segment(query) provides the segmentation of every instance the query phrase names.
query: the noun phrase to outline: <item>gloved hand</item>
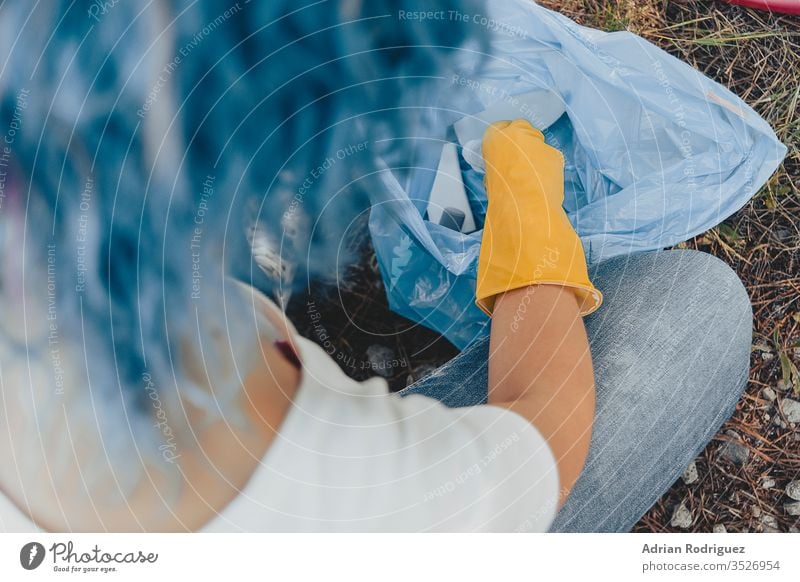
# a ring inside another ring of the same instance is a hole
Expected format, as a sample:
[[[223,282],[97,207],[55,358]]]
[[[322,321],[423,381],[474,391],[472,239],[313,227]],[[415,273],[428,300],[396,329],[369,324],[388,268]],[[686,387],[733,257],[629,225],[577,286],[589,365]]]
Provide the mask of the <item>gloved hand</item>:
[[[496,296],[506,291],[538,284],[553,284],[574,288],[582,316],[594,311],[602,304],[602,294],[591,283],[581,242],[562,207],[564,196],[564,157],[559,151],[545,143],[542,133],[525,120],[495,122],[488,128],[483,141],[483,154],[486,167],[485,183],[489,200],[478,264],[476,303],[487,315],[492,315]]]

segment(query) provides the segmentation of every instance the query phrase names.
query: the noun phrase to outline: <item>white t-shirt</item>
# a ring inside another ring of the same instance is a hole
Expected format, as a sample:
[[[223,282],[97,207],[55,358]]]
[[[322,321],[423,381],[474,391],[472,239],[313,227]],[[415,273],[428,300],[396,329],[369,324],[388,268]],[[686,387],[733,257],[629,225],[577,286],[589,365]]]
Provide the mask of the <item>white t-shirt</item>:
[[[266,456],[240,495],[211,521],[202,531],[546,531],[556,514],[559,487],[557,465],[547,442],[532,424],[514,412],[490,405],[450,409],[434,399],[419,395],[400,397],[390,393],[386,381],[378,377],[359,383],[347,377],[322,347],[294,333],[303,366],[302,378],[294,402]]]
[[[304,371],[295,399],[272,445],[242,492],[201,530],[206,532],[261,531],[295,532],[300,531],[546,531],[556,514],[559,487],[556,461],[548,445],[536,428],[520,415],[499,407],[481,406],[450,409],[432,398],[414,394],[403,398],[390,394],[387,383],[381,377],[358,383],[346,376],[322,348],[294,333]],[[7,499],[0,494],[0,529],[7,531],[32,531],[37,528]]]

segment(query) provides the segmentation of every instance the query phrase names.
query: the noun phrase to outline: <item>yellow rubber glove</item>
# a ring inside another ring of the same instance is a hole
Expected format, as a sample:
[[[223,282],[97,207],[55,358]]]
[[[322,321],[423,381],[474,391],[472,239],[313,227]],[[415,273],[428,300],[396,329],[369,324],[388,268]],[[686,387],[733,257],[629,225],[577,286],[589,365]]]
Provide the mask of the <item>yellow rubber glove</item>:
[[[537,284],[552,284],[570,287],[575,290],[582,315],[587,315],[602,305],[602,295],[590,281],[582,245],[562,206],[564,197],[564,157],[559,151],[545,143],[542,133],[525,120],[496,122],[488,128],[483,140],[483,154],[486,165],[485,183],[489,200],[478,264],[476,303],[487,315],[492,315],[496,296],[507,291]]]

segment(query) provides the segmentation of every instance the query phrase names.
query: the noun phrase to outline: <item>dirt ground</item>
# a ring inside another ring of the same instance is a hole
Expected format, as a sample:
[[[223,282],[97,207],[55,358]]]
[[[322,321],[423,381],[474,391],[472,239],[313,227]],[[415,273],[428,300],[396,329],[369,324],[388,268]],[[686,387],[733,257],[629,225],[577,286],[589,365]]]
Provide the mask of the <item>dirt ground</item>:
[[[790,150],[783,165],[747,206],[718,227],[680,246],[700,249],[722,258],[738,272],[751,296],[755,318],[750,383],[733,416],[695,461],[696,478],[679,479],[635,527],[635,531],[710,531],[723,525],[727,531],[798,531],[800,517],[789,515],[786,485],[800,477],[800,428],[786,417],[789,404],[800,399],[800,148],[800,17],[777,16],[715,1],[609,0],[548,0],[540,2],[586,25],[610,31],[629,29],[686,61],[741,96],[769,122]],[[293,297],[288,312],[301,333],[328,347],[348,374],[360,380],[378,373],[385,376],[394,391],[421,377],[454,356],[458,351],[435,333],[389,312],[364,223],[354,229],[351,244],[365,256],[353,275],[356,285],[334,289],[313,288],[308,294]]]

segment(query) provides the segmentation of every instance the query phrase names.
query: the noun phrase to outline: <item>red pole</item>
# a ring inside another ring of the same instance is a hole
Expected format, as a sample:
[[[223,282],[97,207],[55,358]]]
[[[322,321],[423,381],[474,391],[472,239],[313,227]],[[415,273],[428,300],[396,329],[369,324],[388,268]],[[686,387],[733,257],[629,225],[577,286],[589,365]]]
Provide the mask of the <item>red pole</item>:
[[[790,14],[800,14],[800,0],[725,0],[726,2],[745,6],[758,9]]]

